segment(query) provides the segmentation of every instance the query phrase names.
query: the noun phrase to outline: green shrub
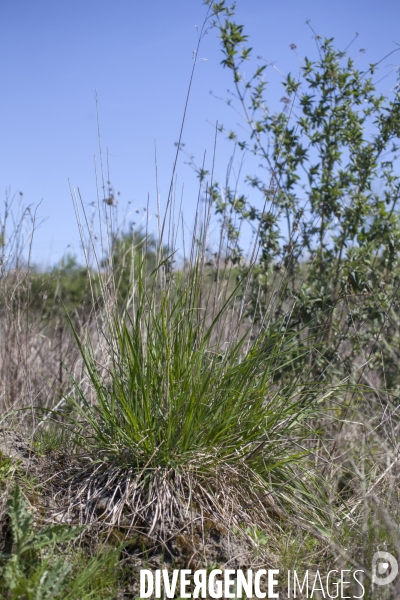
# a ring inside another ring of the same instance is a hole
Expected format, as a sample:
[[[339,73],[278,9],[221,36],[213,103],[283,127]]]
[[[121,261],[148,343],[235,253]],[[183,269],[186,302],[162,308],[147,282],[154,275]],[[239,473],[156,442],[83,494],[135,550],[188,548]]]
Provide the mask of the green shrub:
[[[381,60],[360,70],[347,51],[335,47],[333,39],[323,39],[309,26],[316,40],[317,54],[315,59],[304,57],[298,76],[289,75],[283,78],[282,109],[272,110],[268,96],[266,76],[268,65],[259,55],[256,61],[243,25],[236,23],[234,6],[229,8],[224,0],[217,3],[207,2],[215,11],[214,24],[221,40],[222,64],[232,75],[233,92],[227,102],[243,116],[246,127],[234,132],[220,128],[241,152],[256,156],[254,171],[247,174],[246,180],[252,190],[251,195],[237,195],[237,184],[222,185],[200,173],[211,194],[216,211],[223,216],[231,243],[231,259],[241,263],[244,255],[239,247],[239,232],[247,222],[258,232],[258,263],[253,283],[253,317],[260,319],[280,279],[287,282],[281,303],[293,305],[290,322],[301,330],[309,322],[319,326],[319,335],[325,349],[313,357],[315,376],[346,376],[355,370],[358,356],[378,368],[384,358],[386,382],[389,388],[400,386],[398,375],[400,315],[398,311],[400,227],[399,213],[400,183],[398,168],[400,128],[400,87],[396,84],[388,96],[378,92],[376,81]],[[279,319],[283,309],[282,304],[276,304],[276,314]]]

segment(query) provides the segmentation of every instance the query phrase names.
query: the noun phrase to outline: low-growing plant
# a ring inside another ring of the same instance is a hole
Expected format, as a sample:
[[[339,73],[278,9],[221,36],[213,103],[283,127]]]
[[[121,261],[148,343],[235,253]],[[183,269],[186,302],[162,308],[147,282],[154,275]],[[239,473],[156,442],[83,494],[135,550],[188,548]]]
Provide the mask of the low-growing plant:
[[[4,455],[4,454],[0,449],[0,482],[4,481],[2,480],[7,480],[10,475],[14,469],[15,468],[11,457]]]
[[[63,422],[58,422],[50,419],[47,421],[41,421],[34,432],[32,443],[34,451],[39,455],[44,455],[61,453],[67,453],[71,451],[71,432],[64,426]]]
[[[50,557],[42,558],[41,551],[52,547],[57,543],[62,542],[75,538],[82,532],[82,528],[72,528],[66,525],[48,526],[36,532],[33,527],[34,515],[28,511],[27,505],[17,484],[11,492],[8,504],[12,538],[12,547],[9,553],[1,556],[2,563],[0,586],[4,594],[10,598],[17,598],[21,597],[42,599],[56,597],[59,593],[72,566],[60,557],[52,562]]]
[[[50,600],[54,598],[69,600],[96,598],[112,598],[110,585],[114,584],[111,574],[118,556],[117,552],[106,550],[100,555],[85,560],[76,566],[73,557],[69,560],[55,548],[77,538],[85,528],[62,524],[50,525],[40,528],[35,527],[33,512],[29,510],[19,485],[15,485],[10,494],[8,505],[8,511],[11,533],[11,542],[5,553],[0,554],[0,589],[1,597],[8,600]]]

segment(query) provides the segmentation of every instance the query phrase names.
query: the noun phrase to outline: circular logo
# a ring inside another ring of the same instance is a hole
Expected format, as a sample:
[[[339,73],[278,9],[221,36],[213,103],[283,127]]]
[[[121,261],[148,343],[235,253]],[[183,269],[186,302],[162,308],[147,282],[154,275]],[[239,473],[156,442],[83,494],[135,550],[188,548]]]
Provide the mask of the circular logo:
[[[372,564],[372,583],[381,586],[391,584],[398,574],[398,563],[394,556],[387,552],[383,551],[379,551],[373,555]]]

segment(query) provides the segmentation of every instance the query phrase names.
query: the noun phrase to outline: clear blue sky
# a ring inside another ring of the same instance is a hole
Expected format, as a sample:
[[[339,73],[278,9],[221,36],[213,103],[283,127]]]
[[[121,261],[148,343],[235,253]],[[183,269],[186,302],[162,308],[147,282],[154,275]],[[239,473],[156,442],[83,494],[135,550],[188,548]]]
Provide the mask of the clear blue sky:
[[[7,188],[13,193],[23,191],[25,202],[35,205],[42,201],[37,213],[45,220],[35,234],[33,256],[37,263],[52,265],[68,250],[79,252],[79,238],[68,183],[80,189],[84,202],[89,203],[96,199],[94,155],[98,156],[95,91],[98,96],[103,152],[109,151],[110,177],[116,190],[120,191],[119,212],[123,213],[129,200],[131,209],[143,210],[150,194],[150,213],[156,214],[154,142],[157,146],[161,203],[166,199],[192,64],[192,54],[197,42],[196,26],[201,27],[207,9],[199,0],[155,0],[144,2],[132,0],[0,0],[0,72],[2,87],[0,98],[0,190],[3,198]],[[281,72],[298,72],[299,64],[289,45],[295,42],[299,56],[315,56],[315,43],[305,21],[310,18],[315,30],[324,37],[333,37],[343,49],[359,31],[359,36],[352,47],[356,57],[360,47],[367,50],[360,58],[360,67],[376,61],[400,44],[400,2],[396,0],[237,0],[237,21],[244,24],[255,52],[272,61]],[[220,66],[221,56],[216,30],[211,30],[202,42],[197,64],[183,140],[200,164],[205,150],[210,166],[214,135],[213,122],[232,119],[227,106],[210,95],[209,91],[225,97],[230,75]],[[184,184],[183,207],[185,217],[190,224],[197,195],[197,178],[181,157],[178,167],[178,189]],[[278,72],[271,69],[271,104],[278,102],[281,95]],[[219,142],[217,175],[223,175],[229,150]],[[393,55],[382,69],[381,77],[390,71],[390,65],[400,64],[400,55]],[[382,90],[388,92],[394,80],[392,75],[382,82]],[[156,230],[156,220],[153,216],[150,227]],[[134,211],[130,220],[139,219]]]

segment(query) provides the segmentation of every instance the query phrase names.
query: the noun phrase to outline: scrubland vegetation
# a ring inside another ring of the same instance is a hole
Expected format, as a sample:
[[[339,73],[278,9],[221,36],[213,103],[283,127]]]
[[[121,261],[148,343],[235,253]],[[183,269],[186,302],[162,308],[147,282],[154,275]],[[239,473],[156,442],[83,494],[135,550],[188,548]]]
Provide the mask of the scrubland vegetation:
[[[34,213],[25,207],[17,219],[12,199],[7,199],[1,223],[0,408],[0,596],[9,599],[138,598],[138,568],[272,568],[306,570],[363,569],[366,598],[397,598],[397,582],[383,588],[370,585],[373,553],[383,549],[397,556],[400,548],[399,517],[399,329],[400,241],[398,153],[400,122],[398,85],[390,98],[379,94],[373,85],[379,63],[359,71],[347,53],[316,35],[316,59],[304,59],[300,78],[286,77],[281,113],[269,110],[266,89],[267,64],[254,64],[254,74],[245,80],[241,69],[253,66],[253,55],[242,25],[236,24],[234,11],[222,3],[210,6],[205,26],[220,35],[224,67],[232,72],[233,92],[227,103],[242,115],[246,129],[231,132],[218,124],[216,134],[230,138],[237,154],[256,156],[260,169],[247,175],[250,195],[237,194],[238,183],[230,173],[223,184],[203,168],[198,170],[200,193],[192,239],[183,259],[178,259],[177,234],[180,219],[171,188],[158,240],[144,230],[124,229],[116,222],[113,198],[106,191],[99,200],[96,226],[87,222],[83,203],[73,197],[88,264],[80,265],[71,256],[51,272],[37,273],[30,263],[32,240],[23,233],[34,225]],[[251,249],[243,249],[241,233],[248,226],[255,231]],[[210,240],[209,229],[216,215],[220,226],[220,239]]]

